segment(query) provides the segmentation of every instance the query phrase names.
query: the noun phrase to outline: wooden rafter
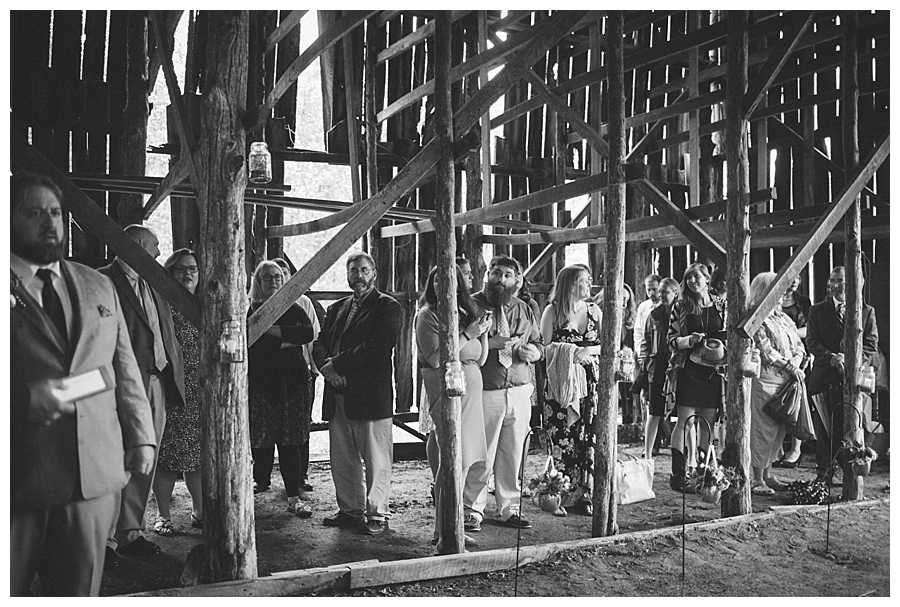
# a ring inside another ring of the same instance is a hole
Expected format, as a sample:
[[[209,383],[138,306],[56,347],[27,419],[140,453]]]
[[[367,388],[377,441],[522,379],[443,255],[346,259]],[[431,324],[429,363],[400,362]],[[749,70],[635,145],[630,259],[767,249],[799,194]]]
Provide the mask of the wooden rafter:
[[[433,35],[435,26],[434,20],[426,23],[408,35],[395,42],[377,54],[376,59],[376,65],[379,65],[392,58],[403,53]],[[451,21],[456,22],[472,12],[472,10],[460,10],[458,11],[452,11]]]
[[[717,267],[724,267],[727,257],[724,248],[707,234],[697,223],[693,221],[679,208],[650,182],[646,180],[633,182],[632,187],[639,191],[659,212],[672,222],[675,227],[687,237],[690,242],[705,254]]]
[[[525,271],[525,277],[529,280],[533,281],[538,272],[552,259],[554,254],[563,246],[558,243],[550,243],[537,255]],[[570,229],[575,228],[589,215],[590,209],[590,203],[586,203],[575,217],[567,223],[563,229]]]
[[[294,10],[289,13],[269,35],[266,40],[264,54],[268,53],[275,48],[275,46],[294,30],[293,29],[299,25],[302,19],[308,12],[307,10]]]
[[[565,200],[605,189],[607,184],[607,175],[603,173],[587,177],[562,185],[549,188],[484,207],[456,214],[453,219],[456,226],[461,226],[478,223],[483,223],[496,218],[507,217],[513,214],[550,205]],[[382,238],[392,238],[435,231],[432,220],[423,220],[417,222],[385,227],[381,231]]]
[[[825,239],[836,227],[867,183],[889,155],[889,134],[885,134],[858,171],[841,193],[831,204],[828,210],[820,219],[788,261],[780,270],[777,276],[759,302],[749,309],[738,325],[738,329],[744,335],[748,337],[753,335],[778,302],[790,283],[799,272],[809,261]]]
[[[196,299],[144,250],[108,215],[61,171],[35,148],[19,133],[11,131],[11,161],[22,169],[47,176],[54,180],[63,192],[63,205],[83,230],[89,231],[118,256],[130,266],[193,324],[200,327],[200,308]]]
[[[193,184],[200,184],[199,172],[197,168],[197,144],[190,122],[175,72],[172,57],[173,50],[163,31],[165,21],[161,11],[151,11],[151,18],[157,38],[157,42],[161,55],[161,60],[180,143],[181,156],[187,159],[187,168]]]
[[[282,75],[267,96],[263,104],[248,113],[248,130],[252,130],[265,123],[269,113],[307,67],[327,49],[346,36],[356,27],[378,11],[348,11],[315,40],[290,66]]]
[[[186,157],[182,156],[178,160],[170,169],[168,173],[156,189],[151,195],[143,210],[144,215],[144,219],[148,219],[163,200],[173,192],[184,180],[189,174],[189,167],[190,159]]]
[[[296,274],[277,292],[264,303],[248,320],[248,346],[254,343],[281,315],[294,302],[329,268],[336,262],[345,251],[380,219],[394,203],[409,191],[421,173],[432,167],[441,155],[436,141],[432,140],[381,191],[360,204],[363,205],[358,212],[322,249],[318,250]]]
[[[756,80],[750,83],[747,92],[744,96],[743,107],[743,113],[745,121],[753,113],[798,45],[800,41],[813,22],[816,15],[816,11],[812,11],[807,14],[806,18],[798,21],[790,30],[785,32],[785,37],[774,49],[765,65],[761,68]]]
[[[149,60],[148,81],[148,91],[152,92],[154,88],[158,73],[162,65],[162,52],[158,42],[152,52]],[[178,24],[184,12],[183,10],[174,10],[170,11],[165,11],[165,23],[164,30],[167,37],[167,41],[171,44]]]

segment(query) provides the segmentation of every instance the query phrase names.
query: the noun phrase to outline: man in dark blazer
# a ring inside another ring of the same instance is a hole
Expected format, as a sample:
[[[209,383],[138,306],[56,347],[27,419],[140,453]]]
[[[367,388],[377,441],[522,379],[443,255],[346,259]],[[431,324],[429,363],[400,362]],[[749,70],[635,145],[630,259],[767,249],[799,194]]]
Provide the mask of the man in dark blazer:
[[[313,354],[315,362],[326,381],[323,399],[323,418],[329,422],[330,458],[339,511],[324,520],[324,525],[351,528],[360,527],[363,534],[378,535],[388,529],[390,483],[393,449],[392,433],[393,395],[392,352],[400,332],[401,308],[399,302],[375,289],[376,272],[374,261],[366,252],[349,256],[347,263],[348,283],[354,294],[332,304],[327,311],[325,323],[314,345]],[[360,459],[365,463],[365,474]]]
[[[118,292],[133,348],[153,414],[157,450],[165,427],[167,401],[181,407],[184,402],[184,379],[182,349],[175,336],[171,310],[168,303],[129,266],[117,257],[111,264],[98,270],[110,277]],[[133,477],[122,491],[118,519],[107,543],[107,567],[114,567],[117,562],[115,551],[130,556],[147,556],[159,553],[159,547],[143,537],[146,509],[152,485],[154,470],[148,477]],[[159,255],[158,238],[149,228],[139,225],[130,225],[124,229],[146,252],[155,258]]]
[[[825,406],[820,411],[816,426],[817,440],[816,460],[818,476],[823,478],[828,470],[832,454],[839,452],[844,432],[832,430],[830,447],[827,438],[829,434],[823,424],[831,425],[830,413],[834,412],[834,428],[843,428],[842,390],[844,373],[844,342],[845,272],[843,267],[835,267],[829,278],[830,295],[810,308],[807,329],[807,347],[815,359],[808,380],[808,393]],[[862,307],[862,365],[875,364],[878,340],[878,331],[873,307],[864,303]],[[830,418],[822,421],[822,413]]]
[[[44,596],[95,596],[99,594],[108,532],[116,517],[116,499],[130,475],[147,477],[152,467],[156,442],[150,408],[131,347],[125,321],[115,289],[107,277],[81,265],[63,260],[62,194],[57,185],[44,176],[18,174],[11,177],[11,284],[10,435],[11,596],[26,596],[35,573],[39,573]],[[80,378],[87,388],[78,395],[65,391],[66,380]]]

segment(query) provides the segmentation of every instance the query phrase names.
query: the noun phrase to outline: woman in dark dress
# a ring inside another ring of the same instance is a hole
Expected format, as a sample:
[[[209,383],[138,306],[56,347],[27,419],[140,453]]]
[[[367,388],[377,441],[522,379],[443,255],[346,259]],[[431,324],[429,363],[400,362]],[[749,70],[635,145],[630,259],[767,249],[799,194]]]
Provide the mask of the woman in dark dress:
[[[685,431],[690,431],[694,420],[687,423],[687,417],[698,414],[708,422],[709,428],[714,426],[718,414],[723,408],[725,379],[720,366],[699,363],[692,359],[691,354],[699,353],[708,339],[720,340],[724,345],[726,334],[726,317],[725,300],[709,292],[709,271],[703,263],[693,263],[685,270],[679,299],[674,304],[671,315],[667,341],[671,353],[668,376],[677,378],[674,391],[676,410],[678,420],[671,437],[672,459],[672,474],[669,485],[676,491],[686,491],[686,458],[684,446]],[[700,423],[699,447],[701,452],[699,461],[703,461],[711,439],[707,424]]]
[[[665,397],[663,390],[666,370],[669,358],[669,351],[667,343],[669,320],[673,304],[678,293],[679,285],[674,279],[666,277],[659,284],[660,304],[650,312],[646,320],[643,340],[639,356],[642,362],[642,369],[647,373],[649,406],[647,419],[645,423],[645,458],[652,459],[653,449],[660,423],[666,415]]]
[[[152,487],[157,502],[158,516],[153,528],[156,533],[165,536],[170,536],[176,533],[171,521],[170,503],[178,473],[182,471],[192,502],[191,523],[193,528],[202,528],[202,502],[200,436],[200,412],[198,376],[199,360],[199,331],[181,313],[173,308],[172,312],[176,338],[182,349],[185,384],[184,407],[167,405],[167,419],[158,454],[157,468]],[[176,251],[165,261],[164,268],[193,295],[199,279],[198,259],[195,252],[185,248]]]
[[[555,285],[541,319],[542,340],[551,353],[554,349],[553,344],[574,344],[578,347],[571,359],[571,365],[581,367],[584,372],[584,395],[579,398],[575,394],[570,402],[560,402],[552,384],[566,381],[561,377],[569,372],[581,373],[576,369],[561,368],[556,361],[557,353],[547,356],[547,391],[544,402],[545,425],[553,444],[553,457],[559,471],[570,478],[572,489],[563,496],[563,507],[580,506],[585,514],[592,514],[593,461],[594,455],[592,428],[597,406],[597,385],[599,369],[601,310],[590,298],[591,275],[585,266],[573,265],[562,269],[557,276]]]
[[[287,496],[287,510],[301,518],[309,518],[313,512],[300,498],[301,474],[301,443],[309,434],[308,398],[309,370],[303,357],[301,346],[313,339],[312,323],[304,311],[295,302],[249,349],[249,408],[251,444],[253,459],[254,492],[268,491],[274,459],[275,447],[278,446],[279,464]],[[278,265],[271,261],[263,261],[257,267],[254,273],[250,290],[249,316],[280,288],[284,281],[284,273]]]

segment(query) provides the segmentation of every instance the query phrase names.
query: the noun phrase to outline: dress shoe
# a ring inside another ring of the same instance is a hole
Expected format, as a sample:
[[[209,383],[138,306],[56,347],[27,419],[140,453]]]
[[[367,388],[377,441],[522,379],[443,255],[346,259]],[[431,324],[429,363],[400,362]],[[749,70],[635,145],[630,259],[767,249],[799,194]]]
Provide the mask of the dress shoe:
[[[370,520],[360,529],[360,533],[364,535],[370,535],[372,536],[385,534],[389,527],[389,523],[385,520]]]
[[[783,459],[773,462],[772,467],[779,468],[785,468],[789,469],[796,468],[799,466],[802,459],[802,452],[794,461],[790,461]]]
[[[116,552],[113,548],[107,546],[105,550],[104,571],[116,570],[119,566],[119,561],[118,556]]]
[[[355,518],[348,515],[341,511],[339,511],[333,515],[323,519],[323,524],[330,527],[353,528],[362,526],[366,523],[361,519]]]
[[[471,514],[467,514],[464,518],[464,530],[468,532],[481,532],[481,522],[477,515]]]
[[[307,492],[312,492],[313,488],[311,484],[310,485],[308,481],[303,481],[300,488],[304,491]]]
[[[152,556],[158,554],[160,550],[159,546],[149,541],[141,535],[137,539],[118,548],[118,553],[125,556]]]
[[[528,529],[532,528],[532,524],[527,520],[522,518],[517,514],[513,514],[505,520],[500,523],[501,525],[514,528],[524,529]]]

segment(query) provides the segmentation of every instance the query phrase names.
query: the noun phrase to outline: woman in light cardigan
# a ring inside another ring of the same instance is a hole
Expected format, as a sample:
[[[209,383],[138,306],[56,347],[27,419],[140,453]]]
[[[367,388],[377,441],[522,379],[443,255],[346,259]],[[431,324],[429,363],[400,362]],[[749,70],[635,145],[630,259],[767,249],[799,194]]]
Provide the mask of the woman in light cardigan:
[[[780,305],[776,305],[753,336],[754,345],[759,349],[761,366],[760,376],[751,381],[751,423],[750,446],[753,477],[751,492],[758,495],[772,495],[776,491],[786,489],[786,485],[772,475],[770,469],[785,436],[785,426],[774,419],[765,412],[764,407],[789,381],[797,381],[801,399],[806,399],[803,366],[806,355],[805,349],[793,320],[783,312]],[[759,273],[752,281],[748,295],[748,308],[760,301],[777,275],[772,272]]]
[[[469,467],[476,462],[486,459],[487,453],[482,404],[482,381],[480,367],[486,361],[488,353],[487,332],[491,325],[491,318],[482,315],[471,298],[463,276],[457,267],[457,304],[459,311],[459,346],[458,357],[465,375],[466,385],[465,395],[461,397],[461,413],[459,437],[463,480]],[[442,440],[448,440],[447,429],[443,427],[440,409],[449,405],[449,399],[441,388],[444,370],[441,366],[439,342],[439,321],[437,315],[437,266],[430,271],[421,301],[421,307],[415,318],[417,357],[423,371],[423,378],[434,429],[432,433],[438,445]],[[434,544],[439,543],[442,505],[442,486],[443,471],[438,457],[438,468],[434,483],[435,521]],[[474,541],[466,536],[466,545],[473,545]]]

